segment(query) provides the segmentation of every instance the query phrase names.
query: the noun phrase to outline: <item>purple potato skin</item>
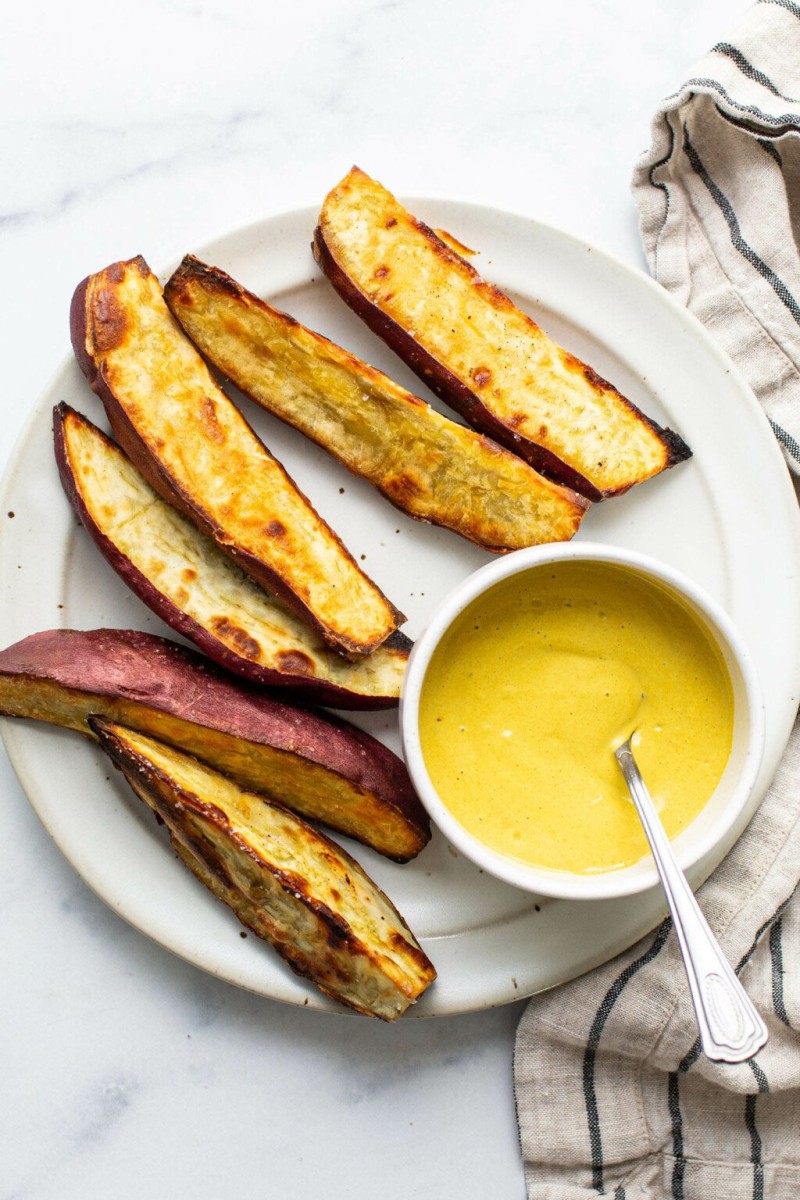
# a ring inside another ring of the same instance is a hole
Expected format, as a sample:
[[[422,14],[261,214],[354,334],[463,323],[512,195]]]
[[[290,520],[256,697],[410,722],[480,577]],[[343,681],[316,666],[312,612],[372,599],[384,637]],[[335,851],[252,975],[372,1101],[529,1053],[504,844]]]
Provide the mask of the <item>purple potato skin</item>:
[[[95,712],[169,742],[176,723],[191,728],[193,741],[230,749],[237,756],[257,757],[262,745],[302,769],[320,767],[328,777],[345,781],[350,795],[368,797],[371,809],[384,809],[411,831],[412,852],[388,853],[388,857],[404,862],[425,845],[430,836],[430,820],[417,797],[403,761],[381,742],[332,714],[290,704],[230,674],[195,651],[158,636],[130,629],[52,630],[36,633],[0,651],[0,714],[41,720],[92,735],[86,719]],[[204,757],[195,747],[188,752]]]
[[[582,495],[592,503],[626,492],[631,485],[613,490],[601,490],[578,470],[566,463],[549,449],[522,435],[514,428],[496,416],[485,404],[480,395],[452,373],[440,360],[424,349],[416,339],[369,298],[340,265],[335,246],[330,244],[321,223],[314,230],[312,248],[316,261],[340,297],[415,373],[432,391],[457,412],[473,427],[519,456],[543,476]],[[621,403],[637,414],[637,419],[651,428],[666,448],[667,456],[665,467],[673,466],[691,456],[691,451],[681,437],[670,429],[662,429],[587,365],[581,362],[580,368],[598,384],[615,392]],[[414,218],[414,227],[426,239],[435,254],[448,263],[458,263],[463,270],[464,260],[421,220]],[[511,306],[511,301],[497,287],[481,279],[479,287],[500,308]],[[353,174],[363,175],[354,167]]]
[[[232,543],[229,536],[200,511],[193,495],[177,487],[134,425],[87,347],[91,327],[91,339],[102,348],[116,345],[124,339],[127,326],[126,313],[112,286],[124,278],[124,268],[129,267],[144,276],[151,274],[144,258],[138,257],[129,262],[113,264],[97,275],[89,275],[75,288],[70,309],[70,334],[75,357],[91,388],[101,401],[116,441],[137,469],[158,494],[182,513],[217,543],[242,570],[262,586],[280,598],[283,603],[314,628],[339,652],[348,657],[357,658],[375,648],[383,639],[367,645],[351,640],[343,632],[334,637],[314,612],[280,575],[260,558]],[[405,622],[405,616],[380,593],[396,626]],[[328,529],[329,535],[349,560],[353,558],[334,530]],[[110,285],[99,288],[99,276]]]
[[[63,488],[79,519],[105,559],[133,592],[169,626],[192,642],[215,662],[258,685],[270,687],[288,687],[299,700],[350,710],[376,710],[397,707],[398,696],[361,695],[304,673],[291,671],[292,653],[286,654],[287,670],[270,669],[234,651],[179,608],[122,554],[97,526],[82,496],[70,464],[66,446],[65,425],[74,411],[63,403],[54,408],[54,452]],[[381,647],[381,651],[392,649],[397,655],[407,659],[412,643],[404,634],[397,630]]]
[[[358,288],[340,266],[321,229],[317,227],[314,234],[313,248],[315,259],[339,296],[389,348],[405,362],[431,391],[462,416],[471,426],[518,455],[543,476],[576,492],[592,502],[603,500],[606,496],[586,478],[546,449],[514,432],[487,409],[478,396],[425,349],[395,321],[389,317]],[[428,230],[433,240],[440,242],[432,230]],[[445,244],[441,243],[443,251],[451,253]]]

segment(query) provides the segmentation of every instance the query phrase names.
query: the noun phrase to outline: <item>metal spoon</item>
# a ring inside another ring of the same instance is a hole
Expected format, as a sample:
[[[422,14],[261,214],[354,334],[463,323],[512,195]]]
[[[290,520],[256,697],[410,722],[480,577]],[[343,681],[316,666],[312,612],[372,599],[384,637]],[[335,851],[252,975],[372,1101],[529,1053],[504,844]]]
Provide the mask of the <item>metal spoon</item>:
[[[692,999],[697,1018],[703,1052],[713,1061],[739,1063],[752,1058],[768,1039],[767,1029],[728,962],[707,923],[674,854],[633,755],[630,738],[614,751],[646,834],[664,889],[683,956]]]

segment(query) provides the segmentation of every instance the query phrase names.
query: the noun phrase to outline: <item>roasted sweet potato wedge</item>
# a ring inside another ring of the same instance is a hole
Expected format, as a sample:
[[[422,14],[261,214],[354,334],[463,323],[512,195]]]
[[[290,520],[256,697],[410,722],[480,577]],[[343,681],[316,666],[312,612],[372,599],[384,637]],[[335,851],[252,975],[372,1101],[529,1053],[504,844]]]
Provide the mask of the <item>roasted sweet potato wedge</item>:
[[[201,882],[230,907],[242,923],[273,946],[296,973],[313,981],[323,993],[359,1012],[390,1021],[400,1016],[436,978],[435,970],[395,907],[352,857],[292,812],[240,787],[196,759],[134,731],[95,717],[89,721],[103,749],[121,770],[136,793],[165,822],[175,851]]]
[[[596,501],[620,493],[690,456],[690,450],[677,434],[659,427],[596,372],[560,346],[453,249],[453,239],[444,240],[406,210],[391,193],[356,167],[325,198],[314,239],[315,254],[321,267],[343,299],[390,345],[430,388],[480,430],[505,445],[550,478]]]
[[[430,823],[400,759],[375,738],[332,716],[292,706],[232,676],[191,649],[140,631],[104,629],[85,631],[58,629],[34,634],[0,652],[0,715],[30,718],[92,734],[86,720],[92,713],[143,732],[201,759],[248,789],[257,791],[370,846],[390,858],[403,862],[415,856],[430,839]]]
[[[386,639],[404,618],[366,575],[217,384],[200,355],[171,316],[163,300],[160,284],[141,257],[112,265],[82,281],[72,300],[71,327],[74,352],[93,389],[101,397],[117,441],[155,490],[183,512],[250,576],[273,592],[316,629],[328,644],[351,658],[367,653]]]
[[[188,256],[166,284],[164,295],[170,310],[205,357],[253,400],[321,445],[354,473],[368,480],[399,508],[417,519],[447,527],[490,551],[503,552],[545,542],[568,540],[576,531],[589,504],[573,492],[549,482],[516,456],[474,431],[453,422],[358,358],[251,294],[222,271]]]
[[[293,696],[347,709],[378,709],[397,705],[411,642],[398,630],[369,655],[351,662],[328,648],[318,634],[276,598],[249,578],[181,513],[159,497],[118,446],[85,417],[63,403],[54,410],[54,446],[62,484],[80,520],[108,562],[132,590],[171,627],[194,643],[215,661],[259,685],[291,687]]]

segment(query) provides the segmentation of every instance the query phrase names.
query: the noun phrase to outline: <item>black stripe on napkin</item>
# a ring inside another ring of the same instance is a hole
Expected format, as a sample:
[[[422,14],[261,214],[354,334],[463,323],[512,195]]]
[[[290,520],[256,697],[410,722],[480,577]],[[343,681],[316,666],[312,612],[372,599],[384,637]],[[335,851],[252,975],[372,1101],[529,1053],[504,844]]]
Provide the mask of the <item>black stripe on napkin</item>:
[[[791,1028],[791,1024],[785,1004],[784,989],[784,974],[782,945],[783,923],[782,917],[779,917],[772,926],[769,939],[772,973],[772,990],[773,1010],[780,1021]]]
[[[698,1036],[691,1048],[681,1061],[676,1071],[669,1074],[667,1083],[668,1087],[668,1109],[671,1120],[672,1144],[673,1142],[672,1200],[684,1200],[684,1183],[686,1167],[683,1138],[683,1127],[679,1093],[679,1074],[687,1072],[700,1055],[701,1044]]]
[[[673,1164],[671,1187],[672,1200],[685,1200],[684,1184],[687,1163],[683,1138],[683,1124],[680,1106],[679,1083],[680,1074],[685,1074],[700,1056],[701,1045],[699,1037],[676,1070],[668,1076],[667,1103],[672,1126]],[[751,1158],[754,1173],[753,1200],[764,1200],[764,1177],[761,1138],[756,1125],[756,1107],[757,1093],[745,1096],[744,1122],[750,1138]],[[759,1094],[769,1092],[769,1083],[766,1075],[755,1059],[747,1061],[756,1081]],[[750,950],[744,957],[737,968],[737,975],[751,956],[760,937],[766,928],[766,924],[759,932]]]
[[[673,1164],[671,1187],[672,1200],[684,1200],[684,1190],[683,1185],[686,1165],[684,1153],[683,1137],[678,1084],[678,1076],[676,1072],[672,1072],[668,1075],[667,1084],[667,1101],[672,1130]]]
[[[774,116],[751,104],[741,104],[733,98],[719,81],[710,77],[691,77],[684,85],[684,89],[699,88],[713,92],[720,96],[733,109],[739,113],[757,118],[759,122],[771,127],[769,131],[763,130],[764,134],[768,131],[770,136],[778,136],[797,129],[800,122],[800,118],[797,113],[786,113],[779,116]]]
[[[666,225],[669,219],[671,199],[669,189],[666,183],[655,178],[655,171],[668,164],[673,155],[675,146],[675,132],[668,113],[664,113],[664,119],[669,135],[670,142],[668,152],[662,159],[651,165],[648,175],[650,185],[662,191],[664,198],[664,213],[662,221],[662,228]],[[658,247],[657,239],[655,251],[657,263]],[[657,264],[653,274],[657,275]]]
[[[795,438],[779,425],[771,419],[768,419],[775,435],[781,444],[796,461],[800,462],[800,444]]]
[[[766,1074],[758,1064],[757,1059],[753,1059],[747,1060],[747,1064],[751,1070],[758,1087],[759,1093],[765,1093],[770,1091],[769,1084]]]
[[[667,206],[667,212],[669,207],[669,191],[667,185],[662,181],[655,179],[655,172],[664,166],[668,164],[673,155],[675,147],[675,133],[672,125],[669,119],[669,115],[664,113],[665,121],[669,134],[670,142],[669,149],[665,155],[651,166],[648,174],[648,178],[651,185],[663,191],[665,195]]]
[[[752,957],[763,934],[769,929],[780,919],[791,900],[794,892],[780,904],[771,917],[766,920],[759,928],[756,933],[749,949],[743,956],[735,968],[737,976],[748,963]]]
[[[597,1011],[589,1033],[583,1063],[583,1087],[592,1162],[592,1185],[599,1195],[604,1193],[603,1176],[604,1169],[601,1131],[595,1083],[595,1069],[596,1055],[603,1030],[616,1002],[626,986],[639,970],[655,959],[665,945],[672,928],[671,919],[667,918],[660,925],[653,943],[640,957],[632,962],[619,974],[606,993]]]
[[[729,43],[717,43],[710,52],[721,54],[729,58],[740,71],[748,78],[763,87],[777,97],[792,103],[800,103],[796,98],[786,95],[780,91],[766,74],[752,64],[742,53],[738,48]]]
[[[784,126],[771,130],[766,130],[752,121],[735,115],[726,111],[720,106],[719,102],[715,102],[715,110],[720,119],[734,128],[745,132],[760,146],[765,149],[770,146],[771,156],[782,167],[782,160],[777,149],[772,147],[772,142],[781,140],[787,133],[796,133],[800,131],[800,123],[796,123],[790,127]]]
[[[786,134],[800,132],[800,118],[790,125],[784,125],[766,130],[762,125],[744,117],[740,117],[724,110],[717,101],[715,105],[717,113],[727,124],[745,132],[759,143],[766,142],[771,140],[780,141]]]
[[[745,1097],[745,1108],[744,1115],[745,1125],[750,1137],[751,1151],[750,1158],[753,1168],[753,1200],[764,1200],[764,1179],[763,1146],[756,1122],[756,1105],[758,1094],[752,1094]],[[752,1071],[757,1082],[759,1094],[769,1091],[769,1085],[766,1076],[755,1060],[749,1060],[748,1064]]]
[[[763,138],[756,138],[757,143],[775,162],[779,168],[783,169],[783,160],[781,155],[777,148],[768,140]]]
[[[732,245],[769,284],[797,323],[800,324],[800,306],[781,278],[764,261],[743,238],[736,214],[729,200],[710,177],[690,139],[687,126],[683,124],[684,148],[692,168],[704,184],[728,224]]]
[[[745,1099],[745,1122],[751,1141],[751,1161],[754,1173],[753,1184],[753,1200],[763,1200],[764,1194],[764,1175],[762,1155],[762,1142],[755,1123],[755,1112],[757,1095],[747,1095]]]
[[[771,4],[778,7],[781,7],[788,11],[797,18],[800,19],[800,6],[792,2],[792,0],[757,0],[758,3],[763,4]]]
[[[680,1062],[675,1072],[671,1072],[668,1077],[668,1109],[671,1120],[674,1164],[672,1175],[672,1200],[685,1200],[684,1185],[686,1162],[684,1151],[682,1114],[680,1108],[679,1077],[690,1069],[701,1053],[701,1043],[698,1037],[689,1051]],[[783,912],[792,896],[783,902],[772,916],[759,927],[749,948],[734,968],[738,976],[752,957],[761,938]],[[760,1159],[760,1139],[755,1128],[754,1104],[752,1112],[746,1108],[745,1119],[751,1138],[751,1153],[755,1174],[754,1178],[757,1183],[757,1163]],[[759,1092],[769,1091],[767,1077],[754,1058],[748,1062],[759,1087]],[[761,1171],[761,1193],[758,1200],[763,1196],[763,1165]],[[754,1096],[748,1098],[754,1101]]]

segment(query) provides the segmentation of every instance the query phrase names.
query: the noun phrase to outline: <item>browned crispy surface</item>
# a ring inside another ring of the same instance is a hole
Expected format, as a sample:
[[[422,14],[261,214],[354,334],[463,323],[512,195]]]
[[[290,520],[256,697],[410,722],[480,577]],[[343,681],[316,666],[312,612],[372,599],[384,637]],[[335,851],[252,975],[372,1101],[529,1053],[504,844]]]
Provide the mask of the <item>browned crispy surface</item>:
[[[479,434],[453,422],[358,358],[246,291],[222,271],[187,257],[165,286],[165,297],[171,310],[206,358],[258,403],[317,442],[355,473],[369,480],[398,507],[416,518],[445,526],[489,550],[500,552],[545,542],[567,540],[575,533],[586,510],[587,501],[544,479],[520,459]]]
[[[93,274],[77,289],[72,305],[72,333],[76,356],[94,390],[101,396],[118,442],[155,490],[184,513],[249,575],[281,596],[285,603],[316,627],[326,642],[351,658],[369,652],[387,638],[404,618],[359,568],[352,556],[269,452],[212,377],[205,363],[171,316],[162,298],[160,284],[140,257]]]
[[[433,982],[436,972],[397,910],[354,859],[292,812],[244,789],[195,759],[125,727],[92,717],[92,728],[104,750],[125,775],[136,793],[166,824],[174,847],[188,868],[256,934],[269,942],[297,973],[313,981],[326,994],[361,1013],[393,1021]]]
[[[397,705],[411,642],[398,631],[369,655],[352,662],[331,650],[309,625],[243,573],[219,548],[176,509],[160,498],[119,448],[83,416],[62,403],[54,412],[54,445],[62,483],[75,510],[100,551],[132,590],[176,631],[189,638],[215,661],[258,684],[291,687],[293,695],[344,708],[377,708]]]
[[[345,301],[441,396],[472,424],[517,453],[543,473],[595,500],[619,493],[690,456],[690,450],[676,433],[659,427],[596,372],[560,346],[496,287],[482,278],[454,248],[406,210],[385,188],[355,167],[326,197],[315,234],[315,252],[322,268]]]
[[[404,763],[383,744],[349,724],[327,714],[289,705],[263,690],[240,682],[195,652],[163,638],[132,630],[103,629],[86,631],[59,629],[37,633],[0,652],[0,714],[38,720],[90,734],[87,718],[93,713],[123,724],[197,756],[245,787],[265,794],[309,818],[318,820],[401,862],[415,856],[430,839],[430,821],[412,787]]]

